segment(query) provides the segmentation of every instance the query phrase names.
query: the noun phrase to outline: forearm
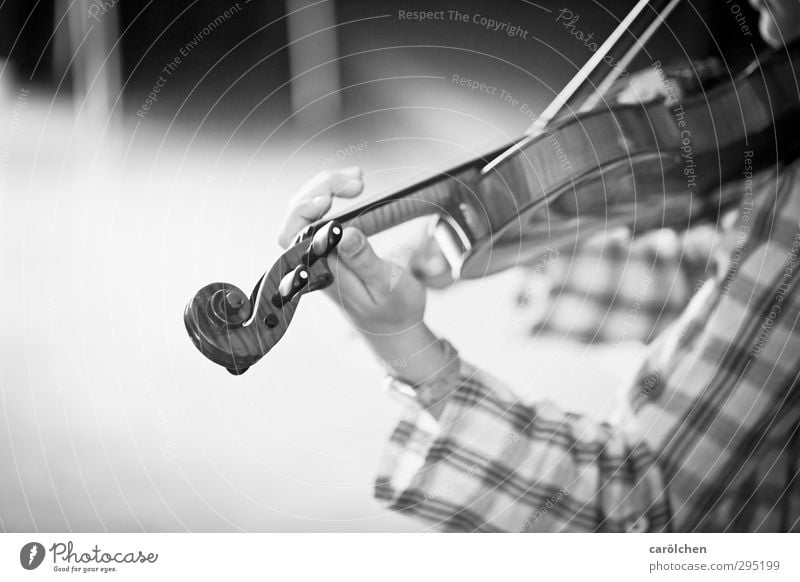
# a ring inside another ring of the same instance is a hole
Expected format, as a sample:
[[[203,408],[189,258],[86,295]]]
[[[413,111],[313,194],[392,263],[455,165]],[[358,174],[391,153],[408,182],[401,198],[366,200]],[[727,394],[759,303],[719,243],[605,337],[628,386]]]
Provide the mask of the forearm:
[[[594,423],[544,402],[531,406],[519,402],[502,383],[462,363],[458,381],[438,413],[438,422],[426,421],[424,412],[401,422],[391,439],[390,448],[375,493],[394,509],[422,517],[447,530],[516,531],[570,531],[663,529],[669,519],[660,478],[647,449],[627,433],[624,426]]]
[[[362,334],[375,355],[390,375],[401,378],[411,384],[418,384],[433,375],[440,367],[442,363],[442,351],[436,336],[423,324],[419,324],[401,332],[386,334]]]
[[[365,339],[383,366],[388,375],[412,386],[425,386],[426,407],[429,413],[438,420],[450,394],[456,387],[460,361],[456,352],[447,344],[441,340],[423,323],[402,332],[389,335],[379,335],[373,334],[365,335]]]

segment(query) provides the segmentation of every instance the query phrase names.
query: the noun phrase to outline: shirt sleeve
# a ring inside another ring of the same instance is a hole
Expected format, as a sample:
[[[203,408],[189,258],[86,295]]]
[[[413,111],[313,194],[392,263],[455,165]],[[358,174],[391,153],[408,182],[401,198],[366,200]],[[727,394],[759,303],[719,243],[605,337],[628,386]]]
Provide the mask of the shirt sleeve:
[[[503,383],[465,363],[461,363],[455,390],[450,394],[438,421],[419,406],[407,414],[394,431],[376,483],[376,497],[392,509],[423,520],[444,531],[524,532],[545,531],[630,531],[663,530],[669,522],[669,513],[660,476],[650,451],[637,436],[632,422],[598,423],[560,409],[548,401],[532,405],[521,403]]]
[[[616,343],[626,341],[648,342],[666,329],[680,314],[698,288],[716,272],[715,248],[718,242],[716,229],[708,225],[700,225],[680,233],[665,228],[633,239],[625,228],[597,235],[583,242],[571,251],[552,252],[536,264],[522,270],[523,280],[518,302],[523,319],[532,334],[551,334],[587,343]]]

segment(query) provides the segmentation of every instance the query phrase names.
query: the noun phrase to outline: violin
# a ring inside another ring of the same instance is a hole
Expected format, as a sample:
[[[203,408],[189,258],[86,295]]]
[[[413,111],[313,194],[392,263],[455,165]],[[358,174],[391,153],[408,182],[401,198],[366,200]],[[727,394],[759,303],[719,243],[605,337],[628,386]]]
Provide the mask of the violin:
[[[370,236],[416,218],[431,216],[436,220],[435,237],[451,267],[454,278],[480,278],[511,267],[545,252],[545,247],[563,247],[599,230],[625,226],[635,235],[656,228],[684,229],[700,221],[714,221],[741,198],[721,185],[740,177],[745,167],[754,171],[796,158],[800,145],[800,133],[796,129],[800,112],[800,46],[796,44],[757,60],[737,77],[683,99],[671,99],[622,105],[595,98],[590,108],[562,113],[572,94],[560,94],[540,118],[536,129],[513,143],[306,227],[258,282],[249,296],[230,283],[213,283],[201,288],[186,306],[183,319],[191,340],[206,357],[238,376],[258,361],[283,337],[304,294],[329,286],[335,280],[326,260],[340,242],[344,227],[353,226]],[[658,14],[661,21],[678,1],[673,0]],[[596,69],[582,70],[584,81]],[[653,8],[644,0],[636,7]]]

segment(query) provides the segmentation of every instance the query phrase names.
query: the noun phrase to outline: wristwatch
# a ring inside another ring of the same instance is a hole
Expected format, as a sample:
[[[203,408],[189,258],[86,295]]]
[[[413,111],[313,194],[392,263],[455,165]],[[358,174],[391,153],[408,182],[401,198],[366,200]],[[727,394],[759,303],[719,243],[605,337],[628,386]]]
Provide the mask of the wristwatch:
[[[403,379],[399,376],[389,375],[384,379],[384,386],[388,391],[399,395],[406,400],[411,399],[417,404],[426,408],[438,403],[450,396],[460,384],[461,372],[460,374],[461,361],[457,351],[447,340],[441,339],[437,340],[442,347],[442,363],[437,372],[420,383],[413,384]]]

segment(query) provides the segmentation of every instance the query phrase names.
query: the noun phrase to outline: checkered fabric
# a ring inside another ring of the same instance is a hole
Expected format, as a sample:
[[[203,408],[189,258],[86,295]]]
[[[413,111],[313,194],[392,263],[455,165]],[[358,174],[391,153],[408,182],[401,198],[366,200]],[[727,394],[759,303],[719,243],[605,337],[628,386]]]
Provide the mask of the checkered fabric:
[[[555,335],[585,343],[621,343],[627,341],[648,342],[660,334],[683,310],[694,293],[722,265],[727,265],[728,254],[719,250],[720,239],[715,225],[705,225],[680,233],[670,230],[660,230],[633,240],[626,228],[599,234],[579,242],[573,251],[550,252],[523,270],[524,279],[518,299],[521,314],[526,317],[532,335]],[[726,72],[719,59],[713,57],[694,61],[690,66],[669,67],[663,71],[674,95],[696,94],[704,87],[724,76]],[[618,86],[611,92],[615,99],[626,93],[631,93],[625,102],[637,102],[663,90],[661,78],[653,79],[654,69],[648,69],[618,81]],[[729,193],[736,197],[735,185],[729,185],[721,199],[728,199]],[[646,95],[637,95],[642,89]]]
[[[517,299],[521,314],[532,336],[558,336],[585,343],[620,343],[630,341],[647,343],[657,336],[680,315],[692,296],[719,267],[714,250],[721,243],[714,227],[706,224],[682,233],[663,229],[632,240],[627,228],[593,237],[578,246],[571,252],[550,253],[533,265],[523,268],[521,290]]]
[[[800,230],[800,163],[793,164],[752,191],[746,189],[741,206],[726,234],[730,251],[719,272],[697,288],[685,310],[646,348],[647,353],[613,422],[595,422],[546,402],[525,405],[503,384],[464,362],[438,421],[424,410],[425,402],[401,421],[392,436],[376,484],[375,495],[393,509],[426,520],[439,529],[450,531],[800,531],[800,293],[796,292]]]

